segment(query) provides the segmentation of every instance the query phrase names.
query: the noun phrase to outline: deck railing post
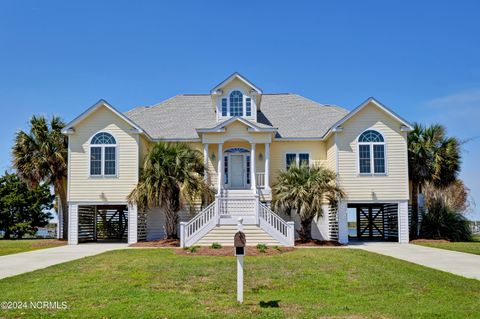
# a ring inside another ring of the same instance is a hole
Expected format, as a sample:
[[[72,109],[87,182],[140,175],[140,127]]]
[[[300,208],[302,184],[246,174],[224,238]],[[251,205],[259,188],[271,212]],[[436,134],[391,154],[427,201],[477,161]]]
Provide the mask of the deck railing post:
[[[295,244],[295,226],[293,221],[289,221],[287,222],[288,228],[288,241],[290,246],[293,247]]]
[[[185,222],[180,222],[180,247],[184,248],[185,247],[186,237],[185,228],[187,223]]]
[[[259,212],[260,208],[259,199],[259,195],[255,196],[254,206],[256,221],[257,224],[260,225],[260,216]]]
[[[214,212],[217,225],[221,224],[220,223],[220,197],[221,196],[217,195],[215,197],[215,203]]]

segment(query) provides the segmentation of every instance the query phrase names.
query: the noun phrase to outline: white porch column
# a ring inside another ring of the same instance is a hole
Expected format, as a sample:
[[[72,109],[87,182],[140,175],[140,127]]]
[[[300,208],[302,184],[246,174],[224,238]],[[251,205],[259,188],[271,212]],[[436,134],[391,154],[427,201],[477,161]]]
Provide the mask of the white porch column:
[[[203,151],[204,157],[204,165],[205,167],[204,176],[205,181],[208,185],[209,181],[208,171],[209,157],[208,158],[209,151],[209,144],[204,144],[204,153]]]
[[[255,149],[256,151],[256,145],[255,143],[251,143],[251,155],[250,159],[251,177],[251,188],[256,194],[256,164],[255,166],[256,160],[256,154]]]
[[[138,218],[137,205],[132,204],[128,204],[128,243],[130,244],[137,243],[138,239]]]
[[[339,243],[344,244],[348,244],[348,227],[347,206],[347,202],[342,200],[343,201],[339,201],[338,206],[338,237]]]
[[[78,243],[78,205],[69,205],[69,209],[68,228],[68,244],[71,245],[77,245]]]
[[[270,143],[265,143],[265,172],[264,181],[265,185],[264,186],[267,193],[270,192],[270,183],[269,179],[270,171]]]
[[[223,144],[219,142],[218,147],[217,155],[218,159],[217,169],[218,183],[218,189],[217,194],[220,195],[221,195],[222,186],[223,182],[223,174],[222,169],[223,171],[223,164],[222,166],[223,160]]]
[[[56,203],[58,204],[58,218],[57,231],[56,238],[58,239],[62,239],[63,233],[63,215],[62,206],[60,203]]]
[[[403,201],[399,201],[398,204],[398,242],[404,244],[408,244],[409,242],[409,228],[408,207],[408,202],[409,201],[405,200]]]

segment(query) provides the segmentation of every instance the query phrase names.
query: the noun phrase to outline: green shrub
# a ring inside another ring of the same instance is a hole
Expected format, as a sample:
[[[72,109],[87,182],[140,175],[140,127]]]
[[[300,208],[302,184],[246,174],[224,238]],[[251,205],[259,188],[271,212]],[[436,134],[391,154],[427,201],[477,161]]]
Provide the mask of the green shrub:
[[[273,247],[274,249],[281,252],[282,251],[282,247],[281,247],[277,245]]]
[[[211,246],[212,249],[218,249],[222,248],[222,245],[219,243],[215,243],[217,242],[211,244]]]
[[[265,244],[259,243],[256,247],[259,252],[264,253],[266,252],[268,248]]]
[[[451,210],[443,205],[435,203],[429,207],[427,212],[424,216],[421,225],[421,229],[420,233],[422,237],[436,239],[447,239],[453,241],[472,241],[472,234],[467,219],[461,214]]]
[[[198,246],[192,246],[188,247],[185,247],[184,250],[189,251],[191,253],[196,253],[200,247]]]

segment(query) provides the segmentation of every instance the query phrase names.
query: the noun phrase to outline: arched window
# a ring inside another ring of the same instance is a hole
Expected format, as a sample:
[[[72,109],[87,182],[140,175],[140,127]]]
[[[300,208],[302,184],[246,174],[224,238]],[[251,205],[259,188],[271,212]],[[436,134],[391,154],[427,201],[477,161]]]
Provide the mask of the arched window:
[[[243,116],[243,95],[240,91],[236,90],[230,93],[230,116]]]
[[[90,176],[116,176],[117,164],[117,144],[115,138],[111,134],[104,132],[100,132],[95,135],[91,140],[90,145]]]
[[[361,174],[385,174],[386,172],[385,142],[381,133],[374,130],[367,130],[360,135],[358,139],[359,172]]]

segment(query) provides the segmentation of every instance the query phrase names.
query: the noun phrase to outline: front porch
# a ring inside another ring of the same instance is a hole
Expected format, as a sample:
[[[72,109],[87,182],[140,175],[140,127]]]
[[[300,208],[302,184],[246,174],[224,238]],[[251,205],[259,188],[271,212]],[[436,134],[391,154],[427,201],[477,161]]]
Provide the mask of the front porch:
[[[233,239],[233,231],[239,219],[242,219],[248,239],[248,245],[255,245],[259,243],[267,243],[285,246],[293,246],[295,238],[294,223],[286,221],[272,211],[268,206],[271,201],[270,170],[270,152],[271,134],[262,134],[261,137],[253,135],[250,133],[242,138],[237,137],[231,138],[224,136],[216,143],[209,143],[212,139],[218,140],[221,135],[204,136],[203,151],[206,170],[205,179],[216,191],[215,201],[189,221],[180,223],[180,243],[182,247],[200,244],[207,244],[214,240],[219,243],[224,244],[230,243]]]
[[[231,190],[250,190],[248,194],[255,195],[260,195],[264,201],[271,201],[270,168],[270,143],[263,143],[259,144],[240,140],[234,140],[215,144],[203,143],[204,159],[206,168],[205,177],[208,183],[216,189],[216,194],[225,197]]]

